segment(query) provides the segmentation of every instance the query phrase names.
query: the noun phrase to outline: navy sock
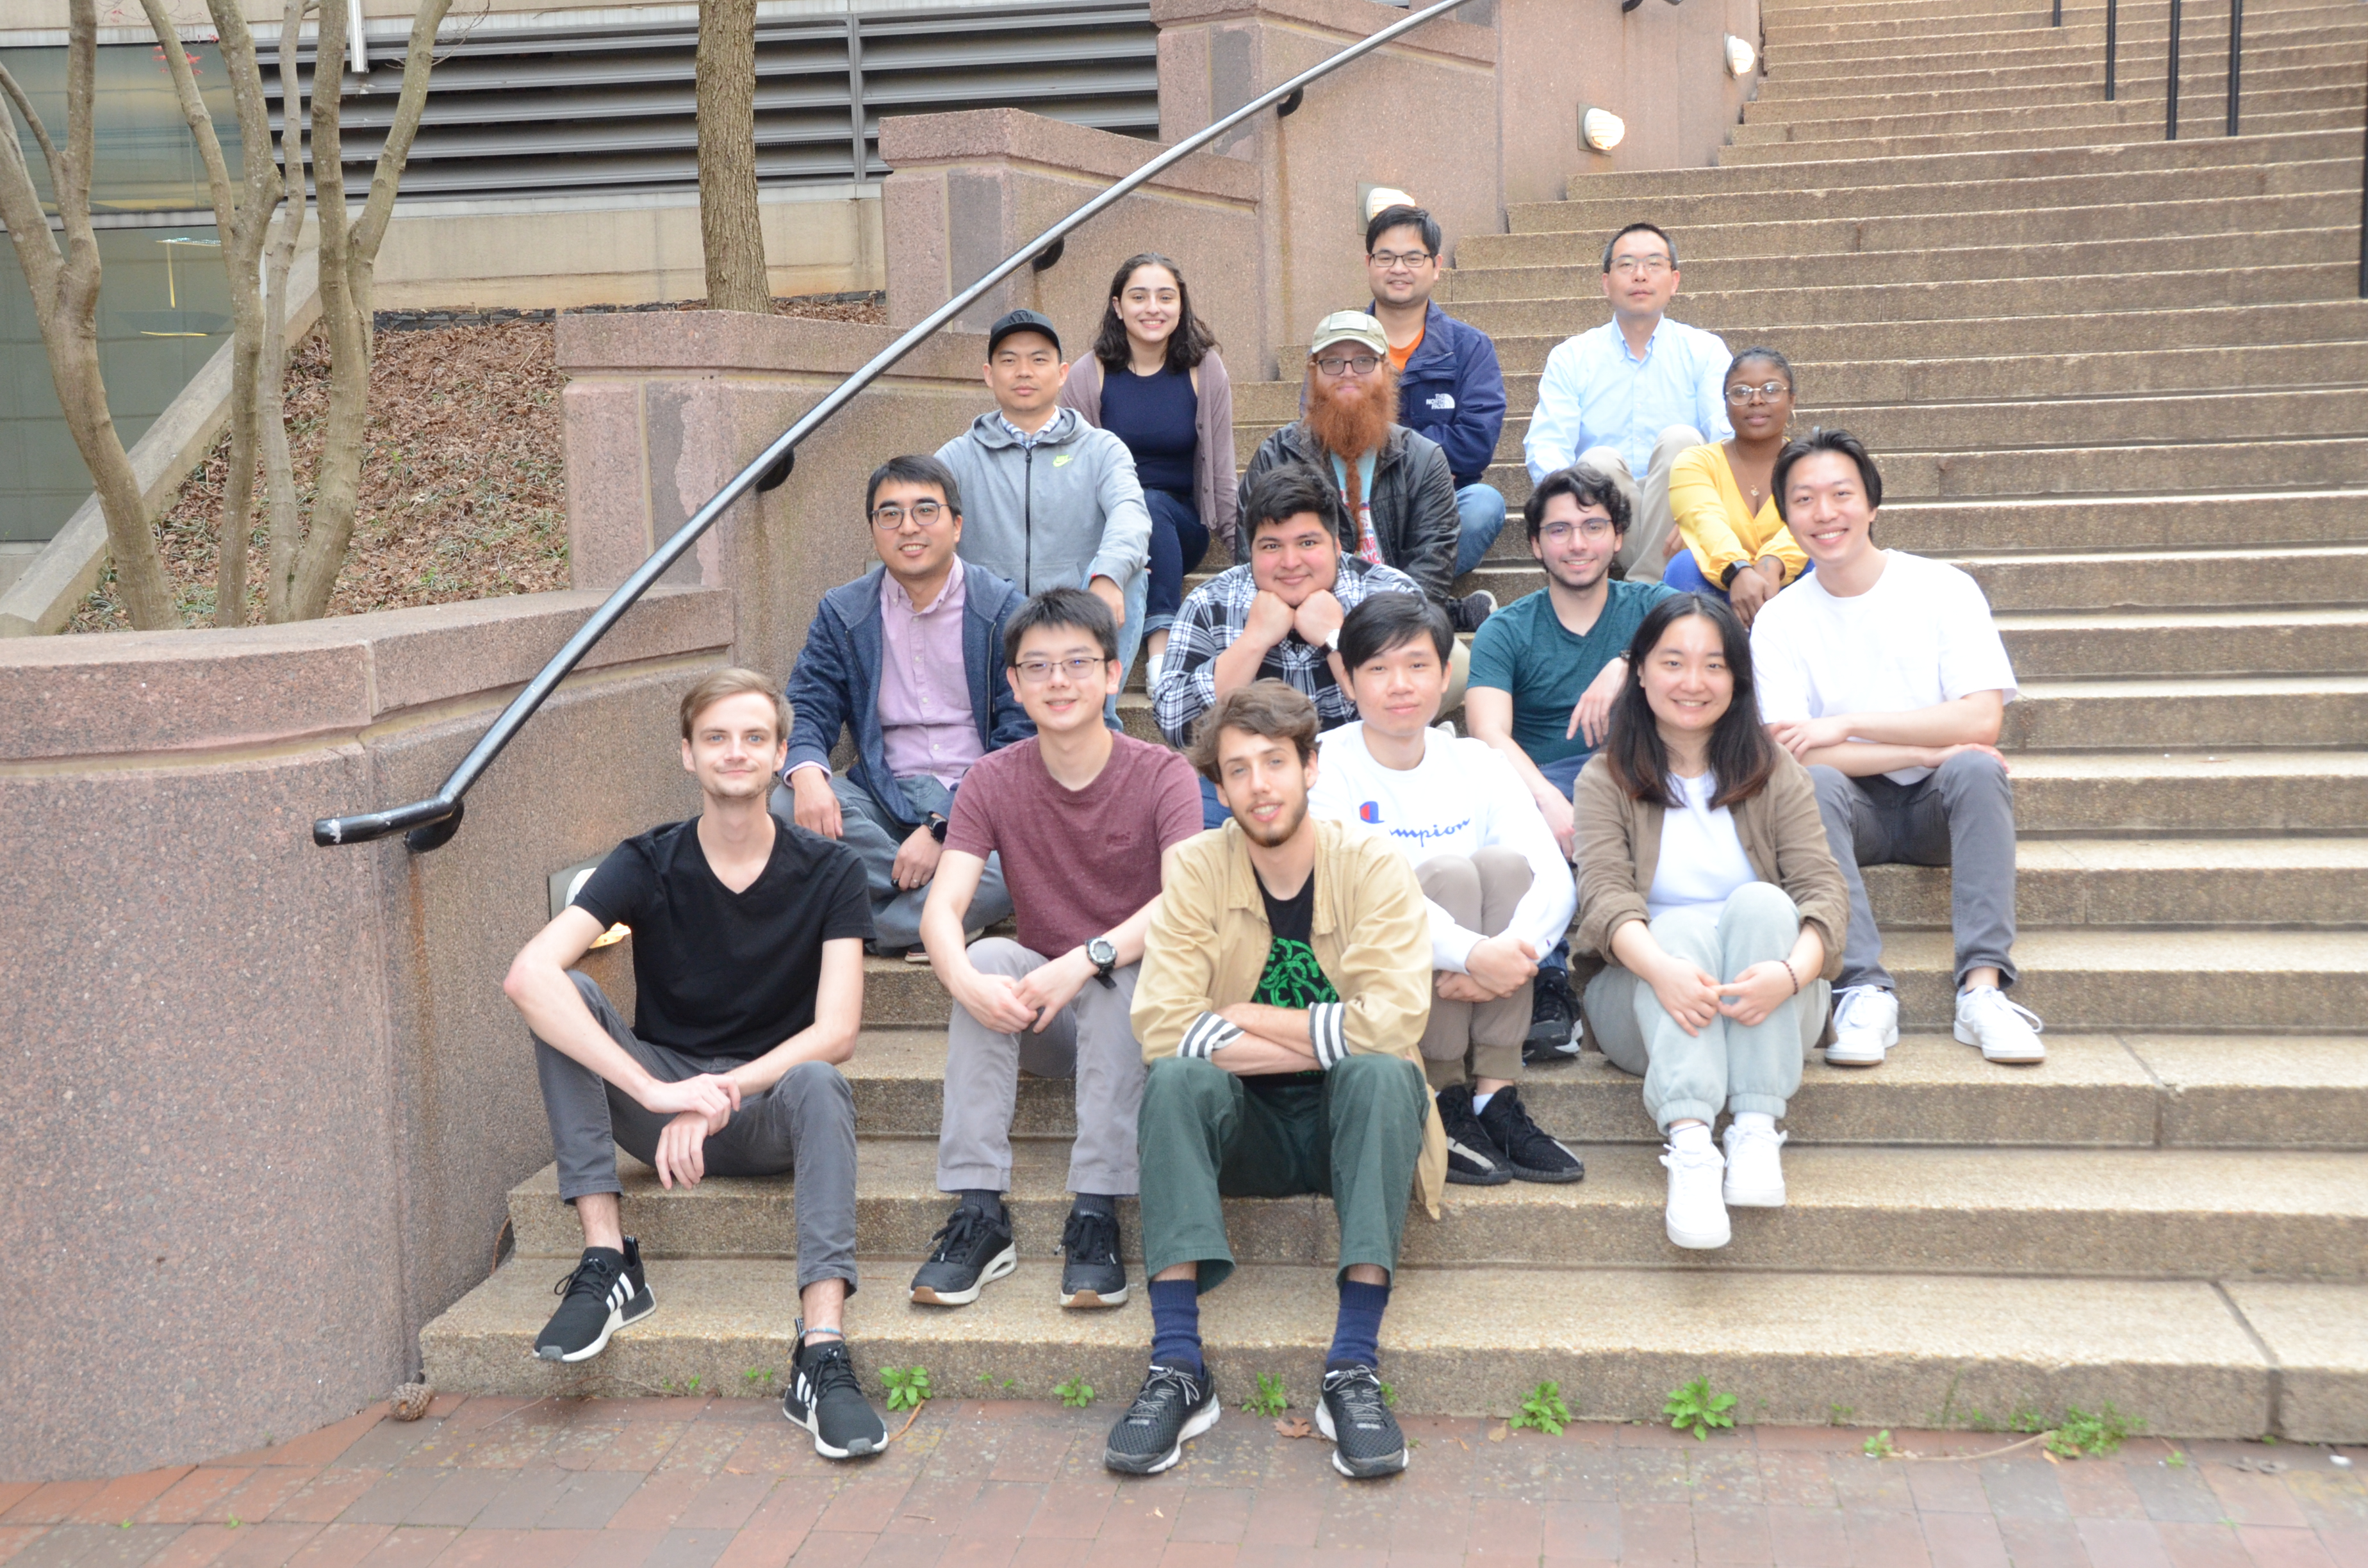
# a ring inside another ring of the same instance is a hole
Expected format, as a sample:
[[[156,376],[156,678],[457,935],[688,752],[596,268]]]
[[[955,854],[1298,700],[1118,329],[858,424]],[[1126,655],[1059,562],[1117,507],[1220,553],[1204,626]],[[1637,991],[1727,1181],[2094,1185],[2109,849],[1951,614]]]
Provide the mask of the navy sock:
[[[1175,1280],[1153,1280],[1147,1285],[1155,1327],[1151,1357],[1154,1363],[1185,1368],[1199,1375],[1204,1370],[1199,1324],[1197,1279],[1187,1278]]]
[[[1001,1194],[994,1189],[960,1189],[959,1197],[962,1205],[992,1217],[999,1214],[1003,1208]]]
[[[1378,1368],[1378,1334],[1390,1295],[1390,1286],[1367,1284],[1343,1278],[1339,1285],[1339,1306],[1335,1336],[1326,1359],[1326,1370],[1359,1364]]]
[[[1113,1196],[1081,1192],[1074,1195],[1073,1208],[1075,1212],[1116,1218],[1118,1199]]]

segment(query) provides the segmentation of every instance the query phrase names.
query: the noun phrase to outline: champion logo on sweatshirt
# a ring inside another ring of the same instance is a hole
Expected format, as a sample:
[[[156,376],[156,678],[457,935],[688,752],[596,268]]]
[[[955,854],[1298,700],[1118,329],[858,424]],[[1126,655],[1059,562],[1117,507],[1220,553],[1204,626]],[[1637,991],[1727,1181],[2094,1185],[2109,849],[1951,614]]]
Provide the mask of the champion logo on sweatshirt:
[[[1381,813],[1379,802],[1368,800],[1359,807],[1359,818],[1364,823],[1370,824],[1378,824],[1381,819]]]

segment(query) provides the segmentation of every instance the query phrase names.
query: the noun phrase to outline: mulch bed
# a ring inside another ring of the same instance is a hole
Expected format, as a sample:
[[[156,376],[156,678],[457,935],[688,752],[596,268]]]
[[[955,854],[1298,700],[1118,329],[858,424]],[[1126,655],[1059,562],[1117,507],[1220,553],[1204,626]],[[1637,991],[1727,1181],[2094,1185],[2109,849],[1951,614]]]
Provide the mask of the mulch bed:
[[[546,312],[515,312],[507,318],[422,326],[410,318],[389,322],[376,335],[360,501],[352,540],[327,611],[332,616],[565,588],[568,574],[560,394],[564,380],[554,365],[552,324]],[[188,481],[159,524],[159,546],[178,602],[190,625],[213,625],[220,512],[228,469],[226,435]],[[326,346],[317,333],[290,358],[285,399],[300,505],[308,517],[329,392]],[[885,310],[876,296],[776,301],[780,314],[885,324]],[[130,630],[109,573],[65,628],[74,632]],[[259,513],[250,545],[248,624],[261,623],[268,529]],[[697,309],[694,301],[649,309]]]

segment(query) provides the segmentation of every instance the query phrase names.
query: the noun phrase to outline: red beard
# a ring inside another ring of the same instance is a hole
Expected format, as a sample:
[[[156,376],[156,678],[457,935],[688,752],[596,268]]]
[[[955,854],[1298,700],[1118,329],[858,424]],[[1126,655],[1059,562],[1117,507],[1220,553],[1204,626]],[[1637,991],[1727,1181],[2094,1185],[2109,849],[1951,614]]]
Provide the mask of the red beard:
[[[1364,381],[1361,396],[1338,397],[1329,382],[1309,365],[1304,426],[1325,450],[1340,457],[1347,470],[1351,519],[1364,500],[1356,459],[1382,445],[1397,416],[1397,391],[1394,375],[1385,371]]]

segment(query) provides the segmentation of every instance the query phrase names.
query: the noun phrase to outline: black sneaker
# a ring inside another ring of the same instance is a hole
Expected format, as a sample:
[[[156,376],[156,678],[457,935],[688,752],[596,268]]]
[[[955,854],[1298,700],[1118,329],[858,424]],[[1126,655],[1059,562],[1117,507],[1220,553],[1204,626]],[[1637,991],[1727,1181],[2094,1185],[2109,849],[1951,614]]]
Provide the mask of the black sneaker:
[[[1340,1473],[1353,1479],[1368,1479],[1397,1473],[1407,1468],[1407,1451],[1403,1435],[1385,1402],[1377,1375],[1372,1368],[1359,1364],[1326,1372],[1315,1421],[1322,1436],[1334,1442],[1333,1464]]]
[[[1129,1296],[1128,1279],[1119,1254],[1120,1233],[1117,1216],[1073,1210],[1066,1221],[1061,1249],[1064,1258],[1059,1303],[1065,1308],[1086,1309],[1121,1306]]]
[[[1531,1119],[1515,1085],[1508,1085],[1495,1092],[1477,1118],[1494,1147],[1503,1151],[1517,1180],[1555,1184],[1576,1182],[1584,1178],[1583,1163],[1565,1146],[1544,1132]]]
[[[993,1214],[962,1204],[933,1236],[931,1255],[913,1278],[910,1299],[916,1303],[958,1306],[974,1301],[985,1285],[1011,1274],[1017,1268],[1017,1252],[1008,1210],[999,1204]]]
[[[1565,971],[1543,967],[1535,977],[1532,1019],[1523,1048],[1523,1062],[1531,1065],[1560,1062],[1579,1053],[1582,1031],[1578,1009],[1569,989]]]
[[[817,1454],[834,1460],[879,1453],[887,1445],[883,1422],[863,1394],[843,1337],[832,1336],[809,1343],[802,1320],[792,1357],[792,1370],[780,1404],[785,1418],[812,1434]]]
[[[1457,1085],[1439,1092],[1437,1101],[1447,1141],[1448,1155],[1447,1181],[1453,1184],[1486,1186],[1502,1185],[1514,1178],[1510,1161],[1494,1142],[1473,1108],[1473,1094],[1468,1085]]]
[[[1494,594],[1483,589],[1452,601],[1452,618],[1454,630],[1459,632],[1476,631],[1497,608]]]
[[[635,1238],[625,1237],[622,1252],[603,1247],[586,1247],[576,1268],[554,1286],[552,1293],[564,1299],[535,1342],[534,1355],[541,1359],[569,1363],[584,1361],[602,1352],[616,1331],[642,1320],[655,1311],[655,1297],[648,1287]]]
[[[1178,1462],[1182,1443],[1212,1428],[1221,1414],[1212,1376],[1183,1368],[1155,1363],[1129,1410],[1112,1428],[1105,1452],[1106,1468],[1132,1474],[1156,1474]]]

